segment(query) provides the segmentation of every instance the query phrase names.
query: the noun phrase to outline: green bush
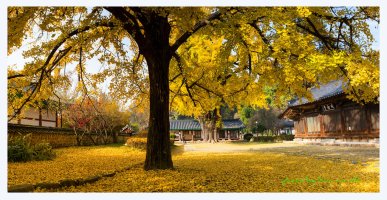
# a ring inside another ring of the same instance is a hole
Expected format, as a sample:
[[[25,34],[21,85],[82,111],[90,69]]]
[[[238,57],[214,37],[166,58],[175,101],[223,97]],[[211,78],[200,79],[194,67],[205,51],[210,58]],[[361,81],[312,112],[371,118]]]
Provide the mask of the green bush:
[[[294,139],[294,135],[289,135],[283,134],[279,136],[281,139],[282,140],[288,141],[292,141]]]
[[[251,138],[253,138],[253,135],[249,133],[247,134],[246,134],[243,136],[244,140],[249,141],[250,141]]]
[[[33,155],[33,160],[51,160],[55,158],[56,156],[55,152],[52,149],[51,145],[48,143],[39,143],[35,145],[34,144]]]
[[[273,136],[260,136],[256,137],[251,137],[253,138],[249,141],[254,142],[265,142],[263,143],[269,142],[273,142],[275,141],[275,137]]]
[[[271,135],[273,136],[263,136],[253,137],[248,141],[253,142],[269,142],[286,141],[292,141],[294,139],[294,135],[289,135],[284,134],[277,136]]]
[[[256,139],[258,139],[258,142],[274,142],[275,138],[276,137],[270,136],[260,136]]]
[[[9,138],[8,143],[8,161],[11,162],[24,162],[28,161],[32,159],[33,151],[32,147],[31,149],[29,138],[30,138],[30,134],[23,136],[18,136]]]
[[[176,137],[176,135],[174,134],[170,134],[170,139],[173,139],[173,141]]]
[[[9,138],[8,143],[8,161],[11,162],[26,162],[32,160],[50,160],[54,158],[55,158],[55,154],[52,149],[51,145],[48,143],[39,143],[33,146],[30,144],[30,140],[31,134],[28,134],[24,136],[18,136]]]

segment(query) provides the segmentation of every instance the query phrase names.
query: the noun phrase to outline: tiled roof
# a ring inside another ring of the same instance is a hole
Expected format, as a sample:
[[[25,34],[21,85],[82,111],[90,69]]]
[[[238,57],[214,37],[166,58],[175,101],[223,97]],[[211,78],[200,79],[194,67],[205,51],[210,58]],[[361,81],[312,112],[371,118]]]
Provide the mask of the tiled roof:
[[[238,129],[245,128],[245,126],[242,122],[241,120],[237,119],[231,119],[229,120],[222,120],[223,124],[222,129],[223,130]]]
[[[324,85],[321,85],[320,88],[315,87],[311,89],[311,92],[313,97],[313,101],[309,101],[305,98],[302,98],[301,100],[297,98],[290,101],[288,105],[289,107],[296,106],[321,100],[338,95],[344,93],[343,88],[343,82],[340,80],[335,80],[337,81],[332,81]]]
[[[170,120],[170,130],[201,130],[201,127],[198,121],[196,120]],[[230,120],[225,120],[221,121],[223,122],[222,130],[228,130],[245,128],[244,124],[238,119],[232,119]]]
[[[278,122],[278,127],[281,128],[290,127],[294,127],[294,121],[286,120],[280,120],[279,124]]]
[[[170,130],[201,130],[201,128],[199,122],[196,120],[170,120]]]

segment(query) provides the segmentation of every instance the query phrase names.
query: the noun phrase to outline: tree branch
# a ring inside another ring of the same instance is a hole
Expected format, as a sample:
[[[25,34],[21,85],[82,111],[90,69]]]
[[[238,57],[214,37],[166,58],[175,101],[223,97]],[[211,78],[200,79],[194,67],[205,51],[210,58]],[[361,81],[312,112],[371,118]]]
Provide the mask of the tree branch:
[[[141,46],[145,44],[145,42],[144,36],[141,32],[140,27],[135,17],[126,10],[125,8],[121,7],[104,7],[104,9],[105,9],[111,13],[118,20],[123,23],[123,26],[126,31],[133,37],[140,47]]]
[[[174,52],[185,42],[186,42],[189,37],[196,32],[207,25],[212,21],[220,18],[221,14],[220,12],[216,12],[212,14],[205,20],[197,23],[196,23],[192,30],[186,32],[181,36],[175,42],[171,47],[171,51]]]

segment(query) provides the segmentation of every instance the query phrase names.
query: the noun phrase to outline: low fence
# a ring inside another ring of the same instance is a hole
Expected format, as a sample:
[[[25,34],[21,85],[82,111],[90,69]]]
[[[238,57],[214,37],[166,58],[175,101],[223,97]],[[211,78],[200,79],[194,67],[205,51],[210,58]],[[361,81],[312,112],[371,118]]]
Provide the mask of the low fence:
[[[8,138],[17,136],[31,134],[30,140],[31,144],[35,144],[39,143],[46,142],[50,143],[53,148],[73,146],[77,146],[77,138],[72,129],[61,128],[43,127],[32,126],[16,124],[12,124],[8,123]],[[87,135],[85,134],[80,141],[81,145],[87,146],[88,145],[93,145],[97,144],[97,145],[113,143],[113,138],[111,135],[106,138],[100,135],[94,134]],[[117,135],[117,143],[123,143],[127,140],[128,136],[124,135]]]

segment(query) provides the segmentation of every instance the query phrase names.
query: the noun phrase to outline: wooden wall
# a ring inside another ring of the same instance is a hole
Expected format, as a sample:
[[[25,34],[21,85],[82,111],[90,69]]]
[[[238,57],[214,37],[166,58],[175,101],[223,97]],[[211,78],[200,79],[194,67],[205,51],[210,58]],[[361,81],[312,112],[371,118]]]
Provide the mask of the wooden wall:
[[[21,119],[17,120],[18,119],[11,120],[10,123],[17,124],[48,127],[58,127],[58,119],[57,114],[55,111],[44,109],[33,108],[29,108],[24,111],[24,115]]]
[[[299,119],[295,123],[295,138],[333,138],[337,139],[354,138],[359,138],[360,140],[364,138],[379,138],[379,105],[377,104],[361,106],[354,103],[335,104],[334,109],[329,110],[319,109],[325,104],[317,104],[311,109],[305,109],[301,114]]]

